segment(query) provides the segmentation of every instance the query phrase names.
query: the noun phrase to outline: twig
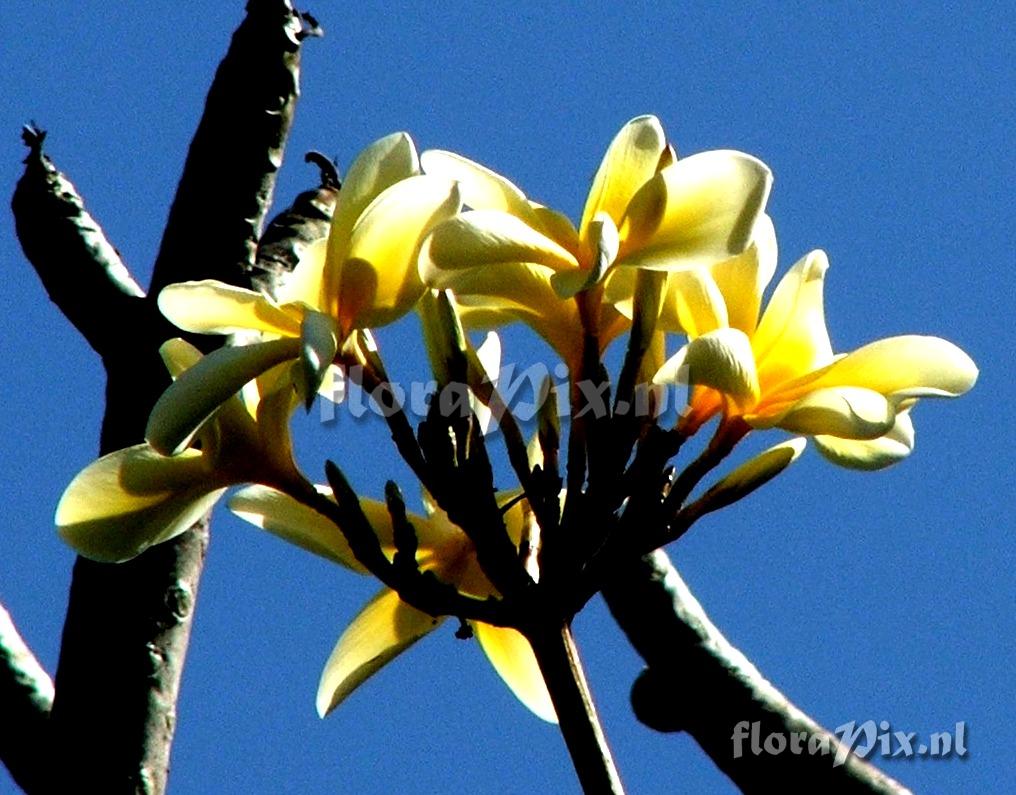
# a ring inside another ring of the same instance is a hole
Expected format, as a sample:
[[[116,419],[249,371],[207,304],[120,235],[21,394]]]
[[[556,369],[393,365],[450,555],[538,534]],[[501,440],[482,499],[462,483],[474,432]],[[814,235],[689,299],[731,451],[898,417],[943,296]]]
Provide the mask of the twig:
[[[633,688],[632,701],[637,715],[645,724],[662,731],[688,731],[719,768],[745,793],[807,792],[903,795],[910,790],[851,753],[837,739],[790,702],[714,626],[663,551],[657,551],[626,567],[618,566],[603,593],[612,614],[649,667]],[[752,754],[747,738],[741,754],[736,756],[732,738],[738,725],[749,726],[757,721],[762,738],[777,732],[789,739],[796,733],[805,748],[813,736],[817,745],[827,744],[830,753]]]

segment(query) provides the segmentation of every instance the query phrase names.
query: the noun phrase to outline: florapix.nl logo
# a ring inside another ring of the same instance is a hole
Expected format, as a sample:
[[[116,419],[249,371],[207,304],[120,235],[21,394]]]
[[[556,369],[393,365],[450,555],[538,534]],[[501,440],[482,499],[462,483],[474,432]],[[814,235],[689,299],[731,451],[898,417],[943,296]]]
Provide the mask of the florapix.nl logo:
[[[964,758],[967,754],[967,726],[965,721],[957,722],[951,730],[930,733],[926,738],[913,731],[894,730],[889,721],[876,721],[870,719],[862,722],[852,721],[841,725],[829,732],[817,731],[764,731],[760,721],[740,721],[734,727],[731,735],[733,758],[738,759],[748,753],[756,756],[789,754],[833,756],[833,767],[843,765],[851,754],[863,759],[876,756],[886,759],[899,758]]]

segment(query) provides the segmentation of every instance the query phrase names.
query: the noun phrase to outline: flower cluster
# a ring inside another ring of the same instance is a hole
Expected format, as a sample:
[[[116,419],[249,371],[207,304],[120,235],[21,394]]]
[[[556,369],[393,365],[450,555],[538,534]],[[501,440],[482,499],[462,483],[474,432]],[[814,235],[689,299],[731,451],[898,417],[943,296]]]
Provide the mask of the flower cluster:
[[[55,514],[60,533],[81,554],[101,560],[122,561],[184,531],[232,486],[249,484],[230,499],[232,511],[271,533],[358,571],[374,573],[386,584],[341,637],[322,675],[317,708],[325,715],[371,674],[436,626],[445,614],[461,618],[515,694],[539,716],[553,721],[556,712],[533,653],[535,593],[553,601],[552,615],[564,624],[598,586],[610,553],[640,554],[651,541],[666,541],[696,517],[741,498],[783,470],[805,447],[804,437],[781,443],[730,473],[692,504],[684,504],[697,483],[749,430],[778,428],[809,438],[826,458],[843,466],[875,470],[900,461],[915,447],[911,410],[919,398],[958,396],[972,387],[978,371],[966,353],[939,337],[903,336],[876,341],[847,354],[834,354],[823,315],[825,253],[809,252],[782,276],[763,310],[763,295],[777,268],[776,235],[765,207],[773,179],[762,161],[738,151],[710,151],[680,159],[656,118],[642,115],[626,124],[612,141],[595,176],[579,224],[536,202],[501,175],[449,151],[417,152],[407,134],[392,134],[367,147],[352,164],[339,193],[329,235],[311,248],[272,296],[210,280],[171,285],[158,296],[161,312],[183,331],[232,335],[233,343],[203,356],[180,339],[166,342],[162,354],[175,381],[153,408],[144,443],[104,457],[76,476]],[[391,493],[386,503],[342,497],[343,482],[330,476],[332,488],[316,486],[295,466],[287,421],[296,407],[325,394],[336,370],[356,370],[381,385],[388,377],[369,331],[415,311],[420,314],[437,381],[468,384],[476,421],[441,417],[435,403],[417,434],[397,411],[390,421],[396,444],[425,488],[427,515],[411,516]],[[529,446],[486,375],[497,367],[471,344],[467,331],[519,321],[529,325],[569,368],[573,411],[565,477],[558,476],[558,426],[545,416]],[[627,331],[628,343],[617,398],[631,394],[633,384],[691,384],[690,400],[675,427],[662,429],[651,416],[582,419],[582,383],[606,383],[601,355]],[[520,489],[507,494],[493,490],[481,426],[492,417],[500,425]],[[666,465],[683,443],[719,417],[707,454],[675,480]],[[675,337],[685,343],[668,360],[664,352]],[[654,525],[643,538],[632,528]]]

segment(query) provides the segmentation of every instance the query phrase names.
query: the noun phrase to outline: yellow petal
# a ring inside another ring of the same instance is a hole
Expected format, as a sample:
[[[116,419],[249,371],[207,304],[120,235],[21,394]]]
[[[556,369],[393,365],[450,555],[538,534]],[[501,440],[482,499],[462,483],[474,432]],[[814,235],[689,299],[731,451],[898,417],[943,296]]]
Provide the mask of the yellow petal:
[[[619,237],[614,221],[605,213],[598,213],[586,227],[586,246],[589,251],[591,266],[583,270],[565,270],[554,274],[550,282],[558,295],[562,298],[569,298],[601,282],[616,258],[619,246]]]
[[[777,241],[772,221],[768,215],[762,214],[756,223],[751,242],[747,249],[741,254],[713,265],[710,272],[724,299],[730,326],[740,329],[750,336],[754,335],[758,323],[763,294],[775,271],[777,263]]]
[[[407,517],[416,533],[419,552],[417,558],[421,566],[429,566],[430,562],[440,557],[454,542],[465,539],[464,533],[448,519],[447,514],[438,508],[431,514],[425,516],[409,513]],[[360,498],[360,506],[383,546],[394,551],[392,518],[385,503],[380,501]]]
[[[318,512],[284,493],[269,487],[256,485],[241,489],[228,500],[228,506],[236,515],[254,525],[306,550],[361,573],[367,571],[356,559],[338,526]]]
[[[640,189],[631,202],[621,227],[622,248],[619,263],[668,270],[694,265],[710,265],[741,252],[747,247],[757,218],[765,205],[771,183],[771,172],[762,162],[744,153],[729,151],[710,151],[691,156],[663,169]]]
[[[752,342],[759,369],[759,378],[765,388],[799,376],[829,363],[833,356],[824,317],[823,298],[824,277],[828,267],[828,261],[823,251],[816,250],[807,255],[791,268],[779,283],[760,321]]]
[[[466,212],[436,227],[425,243],[421,255],[421,276],[430,287],[445,288],[443,272],[461,269],[521,262],[537,263],[553,270],[578,269],[578,263],[572,254],[552,240],[514,216],[492,209]],[[488,277],[494,280],[503,278],[492,270]]]
[[[325,665],[319,685],[316,702],[318,714],[323,718],[335,708],[364,681],[422,637],[438,626],[442,619],[432,617],[404,603],[394,591],[384,589],[369,602],[343,633]]]
[[[438,177],[417,176],[406,179],[387,189],[365,210],[352,231],[347,260],[342,263],[339,278],[338,316],[343,319],[344,329],[374,327],[392,322],[408,311],[422,295],[424,288],[418,273],[417,258],[421,241],[435,225],[454,216],[462,204],[455,184]]]
[[[714,511],[740,500],[747,496],[778,475],[797,459],[806,447],[806,439],[798,437],[773,446],[736,468],[708,490],[699,501],[706,505],[706,512]]]
[[[159,293],[158,305],[163,314],[175,325],[184,330],[196,333],[228,334],[251,330],[284,336],[299,336],[299,322],[260,293],[212,280],[204,280],[169,285]]]
[[[871,471],[882,469],[899,462],[913,451],[915,440],[914,427],[908,411],[902,411],[897,415],[895,423],[888,433],[875,439],[867,440],[844,439],[832,436],[818,435],[814,437],[815,444],[822,455],[833,463],[846,468]]]
[[[193,366],[203,357],[203,353],[192,344],[181,338],[177,337],[166,341],[160,346],[159,353],[171,377],[175,379],[186,370]]]
[[[656,174],[661,156],[666,146],[665,134],[659,120],[655,116],[645,115],[631,120],[619,131],[611,143],[595,176],[584,210],[580,230],[583,241],[587,239],[590,224],[597,213],[605,213],[619,226],[630,201],[640,188]]]
[[[541,719],[557,724],[557,716],[538,664],[528,641],[518,632],[512,628],[497,627],[476,621],[472,625],[477,639],[492,665],[503,680],[522,703]]]
[[[185,449],[204,422],[208,420],[218,407],[239,391],[243,385],[275,365],[288,359],[297,359],[300,354],[300,339],[286,338],[247,346],[220,348],[207,355],[181,375],[160,397],[151,413],[146,431],[146,438],[155,450],[165,455],[173,455]]]
[[[707,269],[697,267],[668,272],[659,321],[661,329],[672,332],[682,332],[692,339],[712,331],[726,327],[728,323],[727,307],[718,286]]]
[[[327,238],[322,238],[307,245],[302,251],[296,266],[293,271],[284,277],[276,292],[279,304],[300,304],[323,312],[329,306],[323,299],[322,292],[328,246]]]
[[[530,325],[567,361],[574,361],[575,352],[581,347],[583,332],[575,301],[561,300],[549,282],[554,272],[540,265],[516,262],[497,265],[495,269],[481,267],[452,270],[423,269],[425,276],[454,294],[462,324],[470,329],[485,329],[520,320]]]
[[[684,362],[688,368],[689,383],[711,387],[735,399],[739,404],[750,405],[759,397],[759,386],[750,341],[744,333],[737,329],[721,328],[698,337],[688,344]]]
[[[498,210],[515,216],[531,225],[535,225],[535,215],[524,193],[509,180],[484,166],[455,153],[439,150],[428,150],[421,154],[421,164],[425,173],[436,175],[459,183],[464,205],[475,210]]]
[[[786,385],[779,391],[791,393],[802,390],[844,385],[860,386],[894,398],[918,397],[955,397],[971,389],[978,378],[978,370],[972,359],[956,345],[941,338],[915,335],[906,335],[884,339],[868,344],[841,358],[822,370]]]
[[[210,452],[213,447],[218,447],[223,436],[247,440],[256,432],[253,421],[253,416],[241,396],[231,396],[218,408],[215,421],[220,429],[205,440],[205,450]],[[173,338],[163,343],[159,348],[160,355],[174,380],[180,377],[182,373],[194,366],[203,358],[203,354],[195,347],[181,338]]]
[[[293,443],[289,423],[298,400],[292,380],[294,367],[283,365],[284,376],[277,379],[264,378],[264,390],[256,408],[256,421],[254,430],[258,437],[254,447],[259,451],[255,465],[274,475],[283,483],[291,479],[304,480],[294,462]],[[233,443],[243,437],[231,426],[230,400],[215,418],[222,431],[223,443],[220,458],[236,456],[238,468],[242,463],[244,458],[251,455],[250,446]],[[249,469],[251,463],[248,459],[246,464]]]
[[[119,562],[133,558],[152,545],[168,540],[185,531],[206,513],[225,490],[225,485],[210,472],[200,453],[191,450],[174,457],[162,457],[144,443],[103,456],[78,474],[65,491],[57,507],[55,519],[60,535],[80,554],[98,561]]]
[[[418,174],[420,170],[419,159],[412,141],[408,134],[401,132],[391,134],[374,142],[362,151],[353,162],[345,175],[333,214],[327,249],[328,269],[337,268],[346,257],[351,233],[356,222],[367,207],[387,188],[408,177]],[[327,292],[337,287],[329,274],[323,287]]]
[[[604,301],[614,306],[616,310],[628,319],[632,319],[634,310],[633,302],[636,280],[638,269],[628,268],[612,268],[604,282]]]
[[[897,405],[879,393],[871,390],[853,387],[833,387],[810,392],[787,409],[773,416],[745,416],[746,421],[756,427],[769,427],[775,425],[795,433],[829,435],[852,439],[874,439],[888,432],[895,422]]]
[[[533,226],[566,250],[573,253],[578,251],[580,247],[578,233],[572,221],[565,214],[531,201],[530,206],[538,223]]]

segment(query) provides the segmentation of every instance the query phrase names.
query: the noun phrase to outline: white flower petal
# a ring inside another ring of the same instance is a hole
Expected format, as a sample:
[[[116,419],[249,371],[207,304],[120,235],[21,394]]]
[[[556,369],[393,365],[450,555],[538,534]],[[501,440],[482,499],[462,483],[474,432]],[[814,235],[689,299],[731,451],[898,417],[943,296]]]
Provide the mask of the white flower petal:
[[[902,411],[897,416],[893,427],[884,435],[875,439],[865,440],[845,439],[832,436],[818,435],[814,437],[815,444],[821,454],[833,463],[846,468],[870,471],[879,470],[899,462],[911,453],[915,444],[915,433],[913,424],[908,411]]]

